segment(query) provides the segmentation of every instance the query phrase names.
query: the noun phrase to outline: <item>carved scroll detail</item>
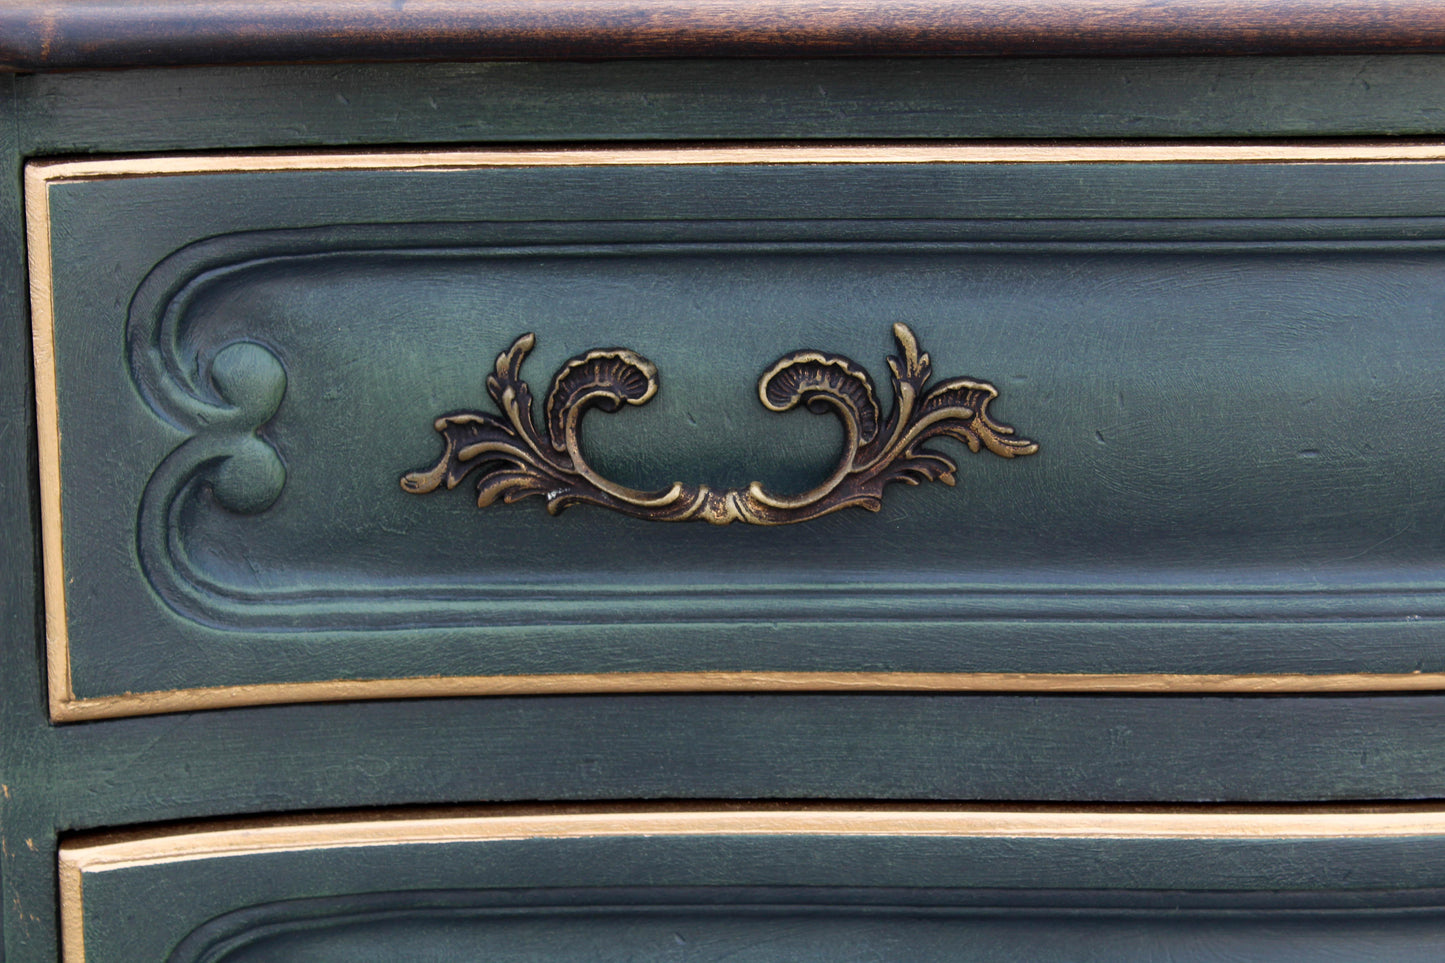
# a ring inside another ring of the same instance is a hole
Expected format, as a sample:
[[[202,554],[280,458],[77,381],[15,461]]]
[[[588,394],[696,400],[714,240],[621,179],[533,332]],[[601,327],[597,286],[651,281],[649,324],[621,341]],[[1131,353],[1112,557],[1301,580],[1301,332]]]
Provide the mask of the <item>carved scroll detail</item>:
[[[536,341],[531,332],[520,337],[497,359],[495,372],[486,379],[487,392],[502,414],[467,410],[443,416],[433,423],[446,447],[436,466],[402,476],[401,488],[416,495],[454,486],[477,471],[478,507],[540,495],[553,515],[577,503],[593,504],[646,520],[777,525],[808,521],[851,506],[878,512],[886,484],[934,481],[955,485],[957,466],[952,458],[924,444],[942,436],[962,442],[975,454],[983,449],[1005,458],[1033,454],[1039,447],[988,417],[987,406],[999,394],[991,383],[952,378],[928,388],[932,364],[907,325],[892,326],[900,355],[889,358],[895,400],[886,420],[882,417],[871,376],[847,357],[808,350],[787,354],[764,371],[758,385],[759,398],[769,410],[783,412],[801,404],[820,414],[831,410],[842,422],[846,435],[843,454],[828,479],[797,497],[775,495],[755,481],[745,488],[717,490],[703,484],[675,483],[667,489],[649,492],[622,487],[599,475],[585,460],[580,445],[581,420],[591,407],[614,413],[624,404],[644,405],[659,388],[656,366],[640,355],[622,348],[597,349],[570,359],[555,375],[545,403],[545,437],[536,427],[530,388],[519,370]]]

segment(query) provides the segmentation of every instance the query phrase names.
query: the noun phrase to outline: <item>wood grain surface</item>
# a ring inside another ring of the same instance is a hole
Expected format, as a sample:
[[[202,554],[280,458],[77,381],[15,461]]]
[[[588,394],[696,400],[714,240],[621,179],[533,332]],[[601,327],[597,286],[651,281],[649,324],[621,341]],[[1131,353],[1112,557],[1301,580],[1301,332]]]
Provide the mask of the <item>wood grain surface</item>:
[[[216,0],[201,5],[180,0],[13,0],[0,6],[0,68],[31,70],[212,63],[667,57],[671,56],[996,55],[1415,52],[1445,49],[1445,6],[1431,0],[1170,0],[690,0],[506,0],[451,2],[447,0]]]

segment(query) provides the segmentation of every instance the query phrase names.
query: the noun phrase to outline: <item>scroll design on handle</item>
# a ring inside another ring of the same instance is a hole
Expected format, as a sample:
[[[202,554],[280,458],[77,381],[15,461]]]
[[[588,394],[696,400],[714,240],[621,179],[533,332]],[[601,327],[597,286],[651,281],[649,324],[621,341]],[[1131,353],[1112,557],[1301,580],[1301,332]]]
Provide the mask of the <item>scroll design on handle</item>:
[[[847,357],[809,350],[788,353],[763,372],[757,389],[766,408],[783,413],[801,404],[818,413],[834,412],[847,433],[842,456],[827,480],[798,496],[776,495],[755,482],[744,488],[718,490],[705,485],[677,482],[667,489],[647,492],[609,482],[587,463],[580,446],[581,421],[591,407],[614,413],[624,404],[643,405],[658,392],[657,368],[644,357],[623,348],[596,349],[568,360],[555,375],[545,402],[545,437],[535,425],[531,389],[521,374],[521,365],[536,343],[533,333],[523,334],[498,359],[485,387],[501,414],[468,410],[442,416],[433,423],[446,447],[436,466],[402,476],[401,488],[416,495],[453,487],[476,472],[479,508],[539,495],[552,515],[576,504],[593,504],[646,520],[777,525],[808,521],[851,506],[878,512],[887,484],[932,481],[955,485],[957,466],[952,458],[924,444],[943,436],[1008,459],[1033,453],[1039,448],[989,417],[988,406],[999,394],[992,384],[957,377],[928,387],[932,363],[906,324],[892,326],[900,354],[888,358],[894,393],[893,407],[884,419],[870,375]]]

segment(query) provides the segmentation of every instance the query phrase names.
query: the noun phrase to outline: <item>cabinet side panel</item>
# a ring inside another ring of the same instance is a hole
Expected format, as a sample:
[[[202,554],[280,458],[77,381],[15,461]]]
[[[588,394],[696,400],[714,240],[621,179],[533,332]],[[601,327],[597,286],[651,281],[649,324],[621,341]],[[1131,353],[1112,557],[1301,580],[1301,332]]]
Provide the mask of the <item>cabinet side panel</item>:
[[[4,929],[0,961],[46,960],[55,954],[53,904],[54,850],[46,817],[49,805],[35,773],[47,771],[41,613],[37,595],[37,498],[32,367],[26,291],[24,228],[21,201],[21,160],[17,146],[19,132],[17,79],[0,77],[0,534],[0,704],[0,892],[0,916]]]

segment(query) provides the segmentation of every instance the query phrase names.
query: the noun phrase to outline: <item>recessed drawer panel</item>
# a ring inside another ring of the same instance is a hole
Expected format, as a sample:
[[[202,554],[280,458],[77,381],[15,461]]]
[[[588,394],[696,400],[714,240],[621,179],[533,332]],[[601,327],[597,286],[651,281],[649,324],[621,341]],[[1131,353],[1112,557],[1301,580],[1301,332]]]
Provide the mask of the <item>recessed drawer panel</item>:
[[[1166,811],[934,810],[895,811],[802,809],[463,814],[203,827],[65,842],[60,852],[63,959],[69,963],[432,960],[1028,960],[1437,959],[1445,865],[1438,810]]]
[[[299,700],[522,692],[876,688],[981,690],[1298,691],[1445,687],[1445,455],[1438,373],[1445,365],[1445,150],[1404,147],[872,147],[173,157],[32,163],[28,175],[52,709],[62,719]]]

